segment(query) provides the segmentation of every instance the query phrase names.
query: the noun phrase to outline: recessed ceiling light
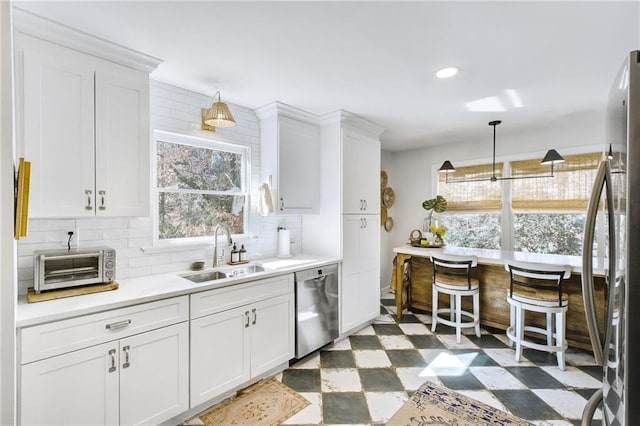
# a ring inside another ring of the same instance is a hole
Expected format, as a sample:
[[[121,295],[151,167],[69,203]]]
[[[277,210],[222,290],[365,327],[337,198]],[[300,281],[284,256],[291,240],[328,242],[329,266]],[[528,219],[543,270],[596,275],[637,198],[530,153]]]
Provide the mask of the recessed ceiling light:
[[[447,78],[449,78],[457,74],[460,70],[458,67],[447,67],[439,70],[436,74],[437,77],[442,79]]]

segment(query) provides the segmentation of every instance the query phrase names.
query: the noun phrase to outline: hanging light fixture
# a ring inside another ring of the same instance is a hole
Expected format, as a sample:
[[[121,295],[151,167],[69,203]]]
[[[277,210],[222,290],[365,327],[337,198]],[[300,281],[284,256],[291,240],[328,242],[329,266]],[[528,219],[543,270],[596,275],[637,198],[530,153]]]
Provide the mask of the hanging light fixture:
[[[220,91],[217,91],[209,109],[203,108],[202,111],[202,130],[208,130],[215,131],[215,127],[231,127],[237,125],[227,105],[221,101]]]
[[[492,168],[492,174],[490,178],[470,179],[461,179],[451,180],[448,178],[449,172],[455,172],[455,168],[449,160],[444,161],[444,162],[438,171],[445,174],[445,182],[448,183],[469,182],[478,181],[488,181],[495,182],[501,180],[510,180],[530,178],[535,178],[554,177],[554,164],[560,163],[565,161],[563,157],[554,149],[549,150],[544,157],[540,164],[543,165],[551,165],[550,174],[544,175],[523,176],[509,177],[500,177],[496,176],[496,126],[502,123],[500,122],[502,121],[497,120],[487,123],[493,127],[493,145]]]

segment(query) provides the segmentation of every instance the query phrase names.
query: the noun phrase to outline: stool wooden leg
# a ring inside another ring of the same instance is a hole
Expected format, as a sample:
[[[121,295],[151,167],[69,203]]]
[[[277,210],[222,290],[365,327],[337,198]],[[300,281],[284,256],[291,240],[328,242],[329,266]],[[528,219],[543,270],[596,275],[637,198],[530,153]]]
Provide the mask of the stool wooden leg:
[[[436,286],[432,284],[432,326],[431,331],[434,332],[436,331],[437,320],[438,314],[437,315],[438,307],[438,291]]]
[[[457,343],[461,343],[461,331],[462,317],[461,296],[460,294],[456,294],[455,299],[456,329],[456,333]]]
[[[479,293],[477,293],[473,295],[473,302],[474,308],[473,306],[474,318],[476,335],[477,337],[481,337],[479,324]]]
[[[524,338],[524,319],[525,313],[521,306],[516,307],[516,320],[515,333],[516,337],[515,360],[518,362],[520,362],[522,351],[522,347],[521,343]]]
[[[559,346],[560,350],[558,350],[556,354],[559,368],[564,371],[565,369],[565,325],[566,313],[567,312],[564,311],[556,313],[556,345]]]

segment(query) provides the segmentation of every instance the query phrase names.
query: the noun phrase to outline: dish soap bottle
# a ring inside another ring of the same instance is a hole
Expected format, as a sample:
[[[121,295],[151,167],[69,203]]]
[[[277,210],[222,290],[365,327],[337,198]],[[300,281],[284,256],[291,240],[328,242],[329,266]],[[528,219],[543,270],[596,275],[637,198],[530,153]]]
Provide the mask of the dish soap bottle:
[[[241,248],[239,251],[239,260],[240,262],[244,262],[247,261],[247,255],[246,250],[244,247],[244,243],[243,245],[242,243]]]
[[[237,249],[236,243],[234,243],[232,248],[231,253],[230,262],[233,263],[238,263],[240,259],[239,258],[240,255],[238,250]]]

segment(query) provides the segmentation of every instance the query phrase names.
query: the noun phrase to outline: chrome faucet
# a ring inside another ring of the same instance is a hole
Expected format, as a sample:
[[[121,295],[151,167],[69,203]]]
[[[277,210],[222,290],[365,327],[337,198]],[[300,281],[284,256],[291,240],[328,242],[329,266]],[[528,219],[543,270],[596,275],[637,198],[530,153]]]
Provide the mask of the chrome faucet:
[[[218,232],[221,226],[227,234],[227,242],[228,246],[232,246],[231,232],[227,224],[221,222],[216,225],[214,232],[214,243],[213,260],[212,264],[213,268],[219,267],[219,262],[217,253],[218,245]]]

